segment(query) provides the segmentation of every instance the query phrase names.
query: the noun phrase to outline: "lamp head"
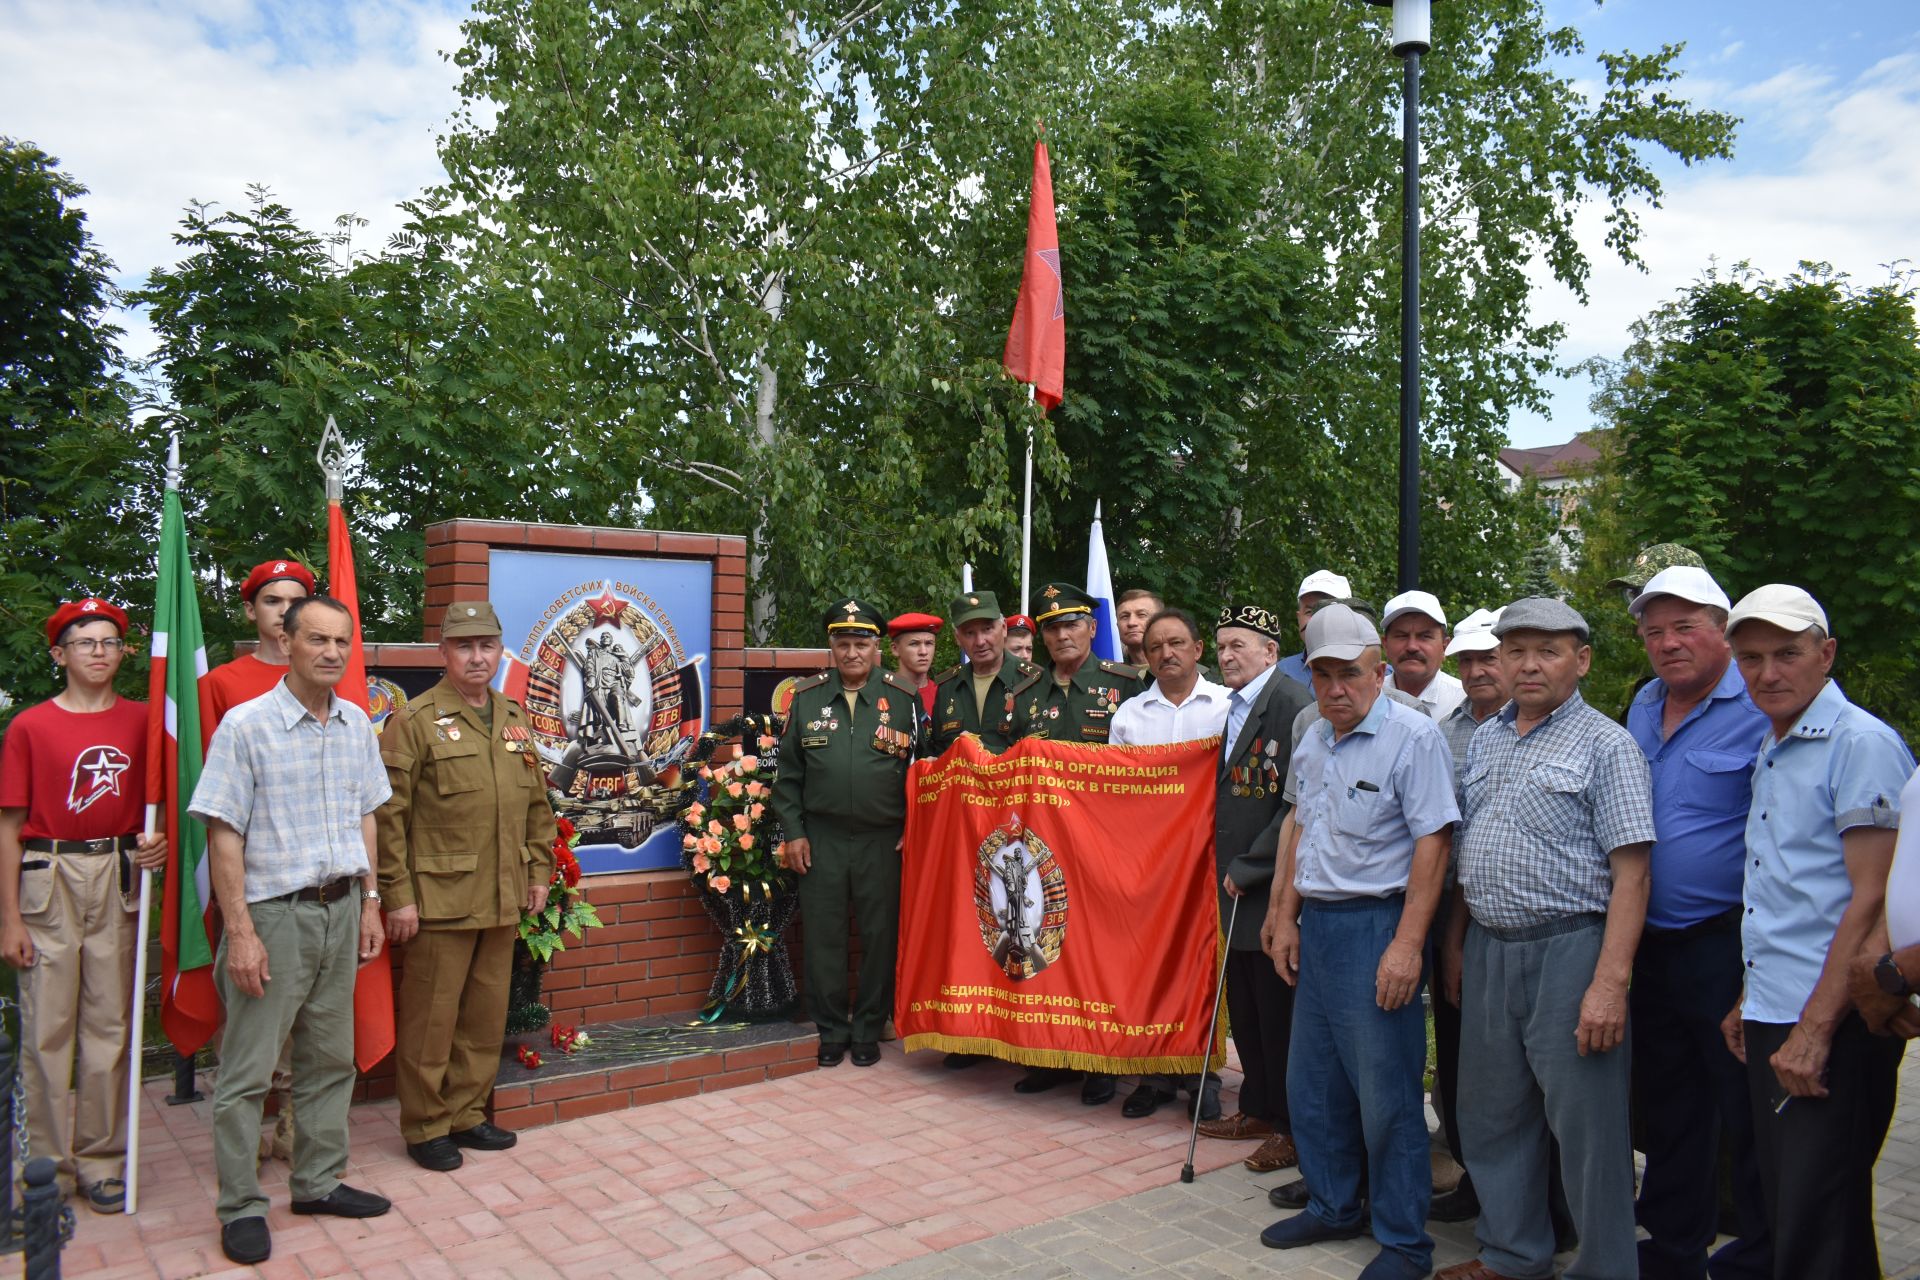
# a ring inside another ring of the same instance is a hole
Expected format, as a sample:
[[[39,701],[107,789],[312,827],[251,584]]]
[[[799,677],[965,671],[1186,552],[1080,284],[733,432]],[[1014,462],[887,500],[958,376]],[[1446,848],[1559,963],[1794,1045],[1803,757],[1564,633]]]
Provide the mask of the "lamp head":
[[[1371,4],[1392,9],[1392,53],[1403,57],[1415,53],[1427,53],[1431,47],[1431,12],[1432,0],[1367,0]]]

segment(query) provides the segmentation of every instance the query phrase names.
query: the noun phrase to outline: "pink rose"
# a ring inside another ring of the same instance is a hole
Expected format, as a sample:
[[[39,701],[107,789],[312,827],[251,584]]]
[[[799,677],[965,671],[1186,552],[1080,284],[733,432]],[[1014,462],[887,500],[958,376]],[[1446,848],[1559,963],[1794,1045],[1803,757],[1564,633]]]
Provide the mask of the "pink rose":
[[[757,821],[761,819],[765,810],[765,805],[760,803],[754,803],[749,806],[748,815],[752,820]]]
[[[731,888],[731,881],[729,877],[722,875],[709,878],[709,886],[713,891],[724,894]]]
[[[698,827],[702,814],[699,806],[695,805],[687,810],[683,816],[683,822],[692,827]]]
[[[745,813],[733,815],[732,821],[735,831],[744,833],[751,829],[751,821]]]
[[[757,770],[759,761],[757,757],[752,755],[746,755],[741,757],[737,764],[742,773],[752,773]]]
[[[702,780],[709,780],[713,777],[712,770],[708,767],[703,765],[698,772],[698,777]]]
[[[742,797],[744,790],[742,783],[735,782],[728,784],[726,790],[730,798],[738,799]]]
[[[691,833],[689,833],[683,837],[683,847],[690,849],[697,847],[699,843],[699,838]]]
[[[710,835],[718,836],[724,833],[724,829],[718,820],[714,819],[707,822],[707,830]]]
[[[702,838],[701,845],[702,850],[711,856],[720,853],[724,846],[719,839],[710,836]]]
[[[764,751],[773,749],[777,744],[777,740],[774,736],[763,734],[758,737],[757,744],[760,750]]]
[[[756,798],[767,794],[768,788],[758,781],[754,781],[747,784],[746,791],[748,796]]]
[[[739,846],[743,851],[750,850],[754,847],[754,837],[750,834],[744,834],[739,837]]]
[[[695,853],[692,859],[693,870],[697,873],[705,874],[710,868],[711,864],[707,856],[703,853]]]

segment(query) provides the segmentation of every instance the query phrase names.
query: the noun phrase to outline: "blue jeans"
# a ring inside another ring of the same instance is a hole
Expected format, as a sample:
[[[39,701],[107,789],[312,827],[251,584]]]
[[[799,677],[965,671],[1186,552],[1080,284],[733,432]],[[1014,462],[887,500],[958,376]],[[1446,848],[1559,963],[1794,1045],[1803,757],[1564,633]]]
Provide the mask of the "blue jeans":
[[[1389,898],[1305,902],[1300,921],[1301,955],[1287,1074],[1288,1100],[1299,1163],[1310,1197],[1307,1211],[1330,1226],[1349,1227],[1361,1219],[1360,1183],[1369,1171],[1374,1239],[1424,1270],[1431,1267],[1433,1243],[1425,1228],[1431,1194],[1431,1171],[1422,1094],[1426,1049],[1424,1008],[1418,997],[1389,1013],[1376,1004],[1377,963],[1393,937],[1404,906],[1403,896]]]

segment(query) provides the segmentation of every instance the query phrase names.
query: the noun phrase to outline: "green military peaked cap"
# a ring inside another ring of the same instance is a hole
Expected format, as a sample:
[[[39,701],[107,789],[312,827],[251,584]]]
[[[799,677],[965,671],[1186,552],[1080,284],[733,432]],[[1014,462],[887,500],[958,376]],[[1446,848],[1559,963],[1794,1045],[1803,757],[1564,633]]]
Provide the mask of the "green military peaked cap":
[[[503,633],[503,629],[495,611],[489,602],[483,601],[455,602],[447,607],[443,618],[442,635],[445,639],[479,636],[500,637]]]
[[[1035,621],[1043,627],[1052,621],[1075,614],[1092,614],[1095,610],[1095,602],[1083,589],[1067,583],[1052,582],[1045,585],[1039,593],[1040,598],[1039,607],[1035,614]]]
[[[973,591],[962,593],[955,597],[950,607],[950,613],[956,630],[963,623],[978,620],[996,621],[1002,617],[1002,611],[995,593],[988,591]]]
[[[1706,567],[1703,559],[1695,552],[1680,544],[1662,543],[1647,546],[1636,555],[1627,570],[1607,583],[1609,588],[1627,588],[1637,593],[1644,588],[1648,580],[1665,569],[1677,566]]]
[[[883,635],[887,629],[884,611],[871,603],[848,597],[840,600],[826,610],[823,615],[823,624],[829,635],[854,634]]]

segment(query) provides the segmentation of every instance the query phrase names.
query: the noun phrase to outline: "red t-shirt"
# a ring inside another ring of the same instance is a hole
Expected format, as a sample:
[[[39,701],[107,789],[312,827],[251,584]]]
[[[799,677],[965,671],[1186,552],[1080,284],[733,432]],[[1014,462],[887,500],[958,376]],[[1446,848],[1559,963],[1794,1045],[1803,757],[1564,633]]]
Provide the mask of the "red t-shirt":
[[[119,698],[110,709],[95,713],[71,713],[50,700],[24,710],[9,724],[0,747],[0,808],[24,808],[27,812],[22,834],[29,839],[90,840],[135,834],[144,828],[147,709],[144,703]]]
[[[209,747],[214,732],[221,720],[234,707],[266,694],[289,672],[289,666],[267,664],[251,654],[240,656],[208,673],[199,683],[201,710],[200,720],[203,752]]]

